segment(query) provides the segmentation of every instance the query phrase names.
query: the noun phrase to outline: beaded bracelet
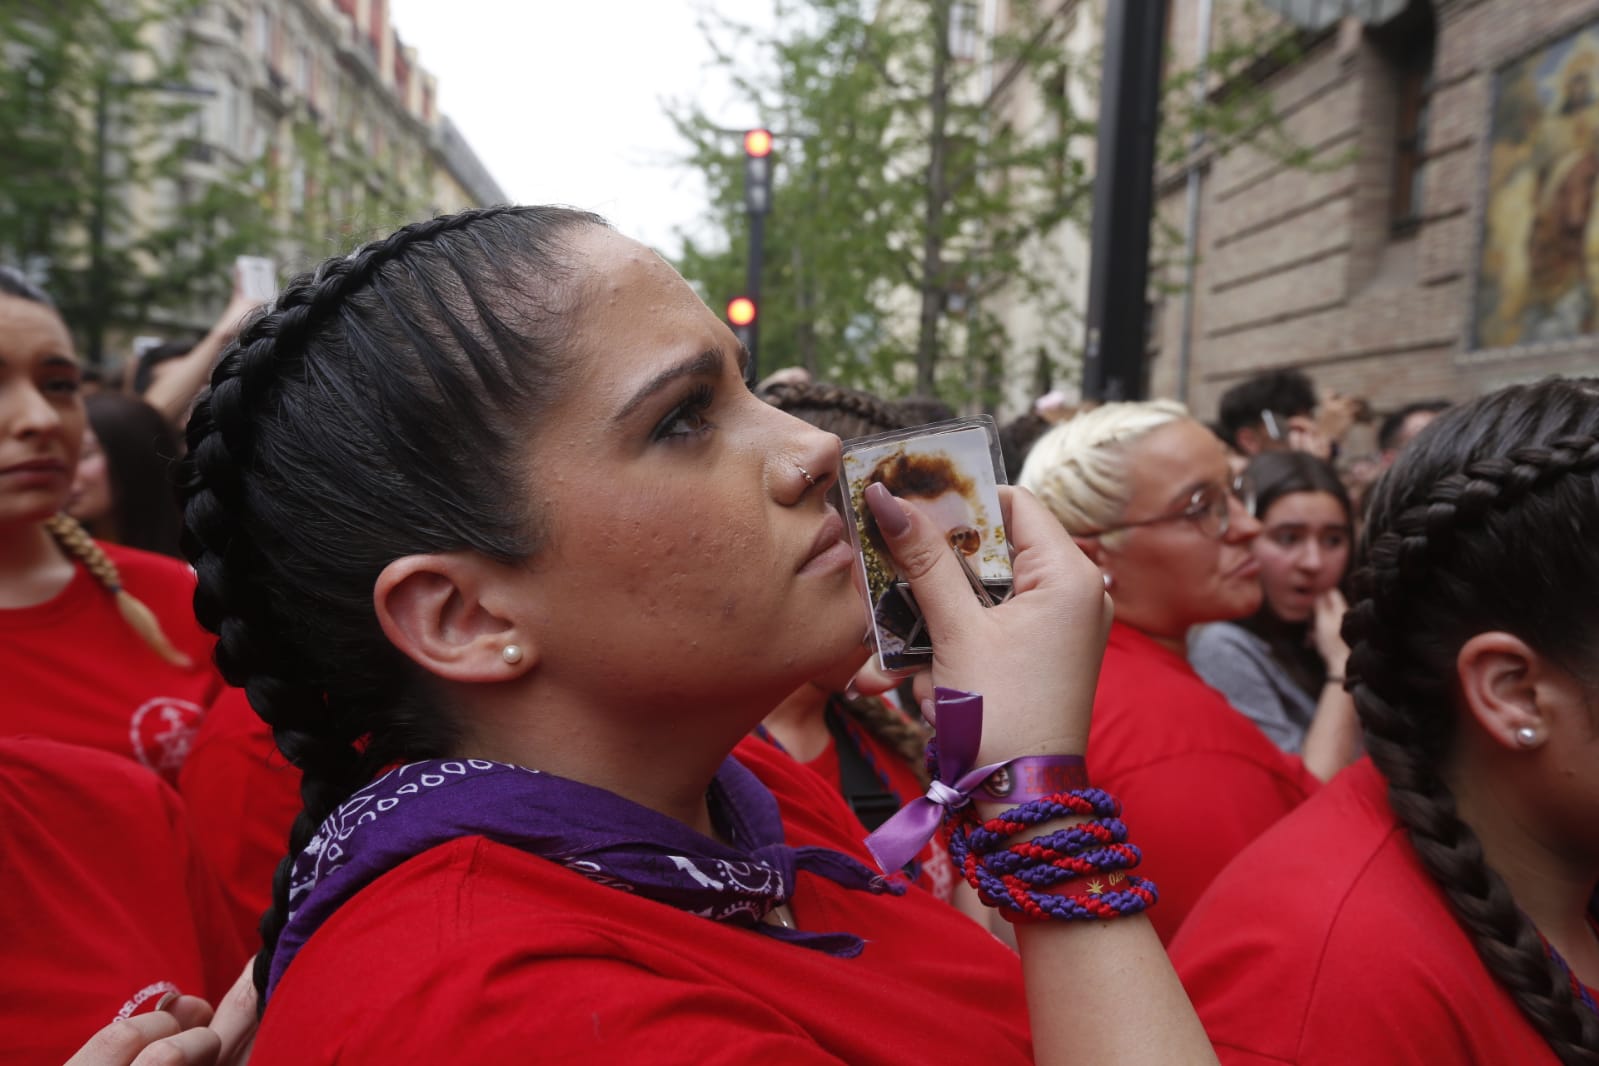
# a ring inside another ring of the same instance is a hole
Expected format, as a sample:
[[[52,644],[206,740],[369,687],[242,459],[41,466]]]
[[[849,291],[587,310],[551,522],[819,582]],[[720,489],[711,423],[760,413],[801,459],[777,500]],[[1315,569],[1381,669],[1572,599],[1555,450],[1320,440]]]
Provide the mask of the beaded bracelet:
[[[951,814],[944,829],[950,857],[986,905],[997,907],[1008,921],[1103,920],[1141,912],[1158,901],[1158,890],[1152,882],[1125,872],[1141,861],[1141,851],[1126,841],[1127,831],[1119,816],[1120,804],[1104,790],[1088,788],[1059,793],[1025,803],[992,819],[980,820],[969,807]],[[1099,818],[1021,842],[1009,842],[1027,828],[1065,816],[1090,815]],[[1084,890],[1070,894],[1047,890],[1076,881],[1084,882]]]

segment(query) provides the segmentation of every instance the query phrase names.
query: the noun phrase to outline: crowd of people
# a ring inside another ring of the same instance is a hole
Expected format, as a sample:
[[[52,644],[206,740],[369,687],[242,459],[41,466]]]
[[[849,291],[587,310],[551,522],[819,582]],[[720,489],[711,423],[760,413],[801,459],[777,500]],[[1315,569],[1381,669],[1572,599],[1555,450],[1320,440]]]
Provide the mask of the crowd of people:
[[[294,279],[263,309],[236,299],[213,330],[86,396],[68,327],[40,289],[0,269],[0,624],[7,693],[0,716],[0,838],[11,876],[1,917],[0,1044],[24,1063],[373,1063],[455,1061],[1174,1063],[1599,1063],[1599,555],[1599,380],[1553,379],[1462,401],[1373,410],[1286,370],[1240,382],[1208,425],[1172,401],[1073,405],[1053,396],[1001,430],[1015,594],[984,607],[931,513],[890,479],[863,492],[873,531],[925,614],[934,662],[911,680],[872,663],[858,565],[838,511],[840,441],[951,417],[935,399],[890,400],[790,373],[750,390],[734,336],[667,263],[589,214],[502,206],[420,221]],[[908,862],[884,870],[868,837],[900,836]],[[1369,455],[1346,454],[1353,425],[1376,429]]]

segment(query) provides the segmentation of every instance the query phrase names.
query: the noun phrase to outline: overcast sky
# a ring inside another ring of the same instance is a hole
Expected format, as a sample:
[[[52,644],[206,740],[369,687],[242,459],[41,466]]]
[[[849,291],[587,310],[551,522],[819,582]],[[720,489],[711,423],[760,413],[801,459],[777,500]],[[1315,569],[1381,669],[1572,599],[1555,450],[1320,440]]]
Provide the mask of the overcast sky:
[[[712,59],[697,19],[706,6],[735,12],[744,20],[765,19],[769,0],[391,0],[393,24],[404,42],[418,49],[420,63],[438,77],[440,102],[511,200],[532,203],[564,203],[604,214],[622,231],[673,255],[679,247],[672,231],[692,224],[706,199],[697,175],[671,162],[686,150],[663,112],[663,100],[699,100],[733,128],[754,122],[749,104],[736,101]]]

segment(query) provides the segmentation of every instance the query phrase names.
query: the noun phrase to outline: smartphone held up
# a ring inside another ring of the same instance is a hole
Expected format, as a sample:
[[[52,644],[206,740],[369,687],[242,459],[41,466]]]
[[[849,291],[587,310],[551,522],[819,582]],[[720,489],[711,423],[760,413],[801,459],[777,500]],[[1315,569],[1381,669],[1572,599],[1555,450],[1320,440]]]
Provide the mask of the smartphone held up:
[[[254,302],[263,303],[270,301],[277,295],[276,265],[272,259],[259,256],[242,255],[236,258],[235,268],[238,276],[239,290],[244,297]]]
[[[910,586],[898,573],[864,497],[866,486],[882,482],[896,498],[907,500],[944,525],[946,538],[980,602],[991,606],[1008,598],[1012,586],[1011,549],[1002,521],[997,486],[1004,483],[1003,460],[993,419],[977,416],[850,440],[843,445],[842,492],[847,522],[864,577],[871,613],[871,632],[882,669],[895,672],[907,671],[932,662],[932,640]]]

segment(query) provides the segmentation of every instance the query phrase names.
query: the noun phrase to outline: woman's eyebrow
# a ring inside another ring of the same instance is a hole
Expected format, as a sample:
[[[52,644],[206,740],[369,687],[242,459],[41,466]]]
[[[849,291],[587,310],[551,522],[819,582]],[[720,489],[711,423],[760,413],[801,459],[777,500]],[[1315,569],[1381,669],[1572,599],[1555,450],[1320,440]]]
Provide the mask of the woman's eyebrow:
[[[720,375],[724,356],[719,349],[711,348],[704,351],[661,372],[651,379],[627,401],[613,418],[613,422],[623,421],[654,394],[678,380],[687,377]]]

